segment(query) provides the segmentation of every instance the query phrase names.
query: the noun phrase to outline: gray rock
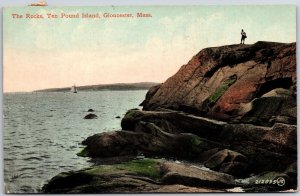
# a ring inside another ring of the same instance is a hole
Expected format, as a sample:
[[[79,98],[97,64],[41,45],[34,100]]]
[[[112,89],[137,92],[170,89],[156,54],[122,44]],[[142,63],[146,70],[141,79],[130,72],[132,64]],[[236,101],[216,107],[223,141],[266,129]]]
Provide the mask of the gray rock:
[[[92,113],[88,114],[83,118],[86,119],[93,119],[97,118],[97,115]]]

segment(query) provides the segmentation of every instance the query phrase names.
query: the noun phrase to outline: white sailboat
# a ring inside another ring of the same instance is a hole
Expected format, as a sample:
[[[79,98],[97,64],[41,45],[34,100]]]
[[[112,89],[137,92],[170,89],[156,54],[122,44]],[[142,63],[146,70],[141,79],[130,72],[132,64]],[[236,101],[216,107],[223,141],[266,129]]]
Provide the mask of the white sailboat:
[[[71,88],[71,92],[76,93],[77,93],[77,89],[75,83]]]

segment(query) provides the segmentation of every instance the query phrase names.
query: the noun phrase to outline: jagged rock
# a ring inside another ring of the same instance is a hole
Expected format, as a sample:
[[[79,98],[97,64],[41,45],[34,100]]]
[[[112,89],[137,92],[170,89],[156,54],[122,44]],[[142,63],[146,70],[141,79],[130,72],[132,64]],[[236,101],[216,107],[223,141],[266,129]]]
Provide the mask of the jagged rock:
[[[187,64],[182,66],[178,72],[161,85],[150,89],[143,104],[145,110],[155,110],[158,108],[167,108],[199,114],[227,120],[235,116],[243,116],[243,111],[240,104],[247,103],[276,88],[291,89],[292,93],[295,94],[296,80],[296,43],[287,44],[270,42],[258,42],[252,45],[232,45],[219,47],[207,48],[202,50],[190,60]]]
[[[87,114],[84,118],[85,119],[93,119],[97,118],[97,115],[90,113],[91,114]]]

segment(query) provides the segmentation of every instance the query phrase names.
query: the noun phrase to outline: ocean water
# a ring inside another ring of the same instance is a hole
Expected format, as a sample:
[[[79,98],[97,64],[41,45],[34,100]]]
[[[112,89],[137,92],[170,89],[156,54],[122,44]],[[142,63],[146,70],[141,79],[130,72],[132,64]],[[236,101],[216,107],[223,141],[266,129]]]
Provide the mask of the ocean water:
[[[81,169],[90,166],[89,158],[78,157],[76,154],[84,147],[80,144],[87,137],[97,133],[108,131],[119,130],[121,120],[128,109],[137,108],[144,98],[147,91],[141,90],[139,91],[108,91],[86,92],[80,92],[76,94],[67,92],[31,93],[5,93],[3,101],[4,128],[3,132],[4,158],[4,180],[10,193],[39,193],[43,184],[56,175],[61,172]],[[88,114],[87,109],[94,109],[98,119],[85,120],[83,117]],[[114,118],[119,115],[122,118]]]

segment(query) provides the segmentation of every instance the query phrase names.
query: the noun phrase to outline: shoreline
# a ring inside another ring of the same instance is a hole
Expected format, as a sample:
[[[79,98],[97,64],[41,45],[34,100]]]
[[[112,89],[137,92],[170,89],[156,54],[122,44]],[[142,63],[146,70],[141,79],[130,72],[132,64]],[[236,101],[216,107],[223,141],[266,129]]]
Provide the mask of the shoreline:
[[[210,141],[192,134],[178,133],[173,134],[162,132],[150,123],[145,123],[143,128],[141,127],[134,131],[123,131],[106,132],[99,134],[95,134],[82,142],[86,147],[78,156],[90,157],[92,162],[96,164],[92,167],[72,172],[62,173],[53,178],[43,188],[44,193],[115,193],[126,192],[130,193],[157,192],[233,192],[237,190],[244,192],[269,192],[284,191],[294,189],[290,186],[278,186],[279,180],[283,177],[288,180],[292,180],[293,166],[282,172],[277,172],[271,171],[267,172],[261,171],[255,174],[245,173],[248,170],[242,165],[249,164],[247,159],[241,154],[231,150],[219,150],[223,148],[219,143]],[[145,121],[156,117],[162,119],[165,117],[171,118],[169,114],[186,115],[194,120],[192,124],[199,123],[199,118],[180,112],[165,112],[143,111],[134,109],[128,111],[122,121],[122,128],[132,126],[132,120],[138,120],[134,123],[141,123],[140,119],[132,119],[132,116],[137,116]],[[148,159],[160,165],[156,172],[156,178],[148,174],[142,173],[130,167],[124,167],[119,165],[130,165],[138,162],[140,170],[147,172],[149,168]],[[221,123],[215,120],[200,118],[201,123],[218,129],[215,125],[224,126],[237,126],[237,131],[241,125],[226,123]],[[86,170],[100,170],[98,172],[91,174],[90,179],[99,179],[81,182],[77,182],[75,175],[86,175]],[[235,165],[231,165],[229,170],[217,171],[215,170],[221,166],[213,166],[226,164],[226,158],[229,164],[232,160]],[[126,181],[122,181],[115,182],[115,175],[122,179],[124,171],[126,174]],[[136,140],[148,141],[147,146],[152,146],[148,149]],[[173,144],[167,142],[164,146],[161,142],[169,140],[172,138],[177,142]],[[130,185],[126,182],[138,178],[141,180]],[[63,182],[71,185],[71,187],[57,186]],[[164,171],[165,165],[172,167],[168,172]],[[266,127],[257,126],[256,129],[260,128],[259,132],[263,131]],[[176,150],[176,146],[180,146],[182,153]],[[210,182],[211,176],[219,177]],[[244,124],[243,127],[248,126],[253,130],[253,125],[248,125]],[[192,169],[193,171],[188,176],[186,172]],[[223,178],[230,179],[226,184]],[[107,181],[98,181],[104,177]],[[212,145],[218,149],[207,150],[212,148]],[[267,163],[273,160],[263,160]],[[121,168],[120,173],[114,173]],[[174,139],[179,135],[181,139]],[[131,146],[138,146],[137,150]],[[179,191],[177,186],[182,186]],[[162,153],[161,149],[166,149]],[[126,189],[129,185],[131,189]],[[181,170],[176,169],[179,166]],[[263,165],[255,167],[263,167]],[[147,186],[143,183],[147,182]],[[108,188],[106,184],[110,184]],[[148,187],[143,189],[141,187]]]
[[[87,138],[81,143],[86,147],[80,154],[91,158],[104,159],[111,159],[124,156],[147,157],[153,159],[129,160],[121,163],[102,166],[96,166],[89,169],[67,173],[63,173],[53,178],[44,188],[45,193],[120,193],[159,192],[216,192],[221,191],[272,192],[293,190],[297,192],[297,114],[296,91],[296,43],[286,44],[260,41],[252,45],[233,45],[209,48],[203,49],[198,53],[174,75],[161,84],[151,87],[147,93],[145,100],[140,104],[144,110],[134,109],[129,110],[122,119],[120,131],[98,133]],[[187,164],[157,159],[155,157],[169,157],[175,160],[186,160]],[[189,162],[197,163],[206,167],[190,167]]]

